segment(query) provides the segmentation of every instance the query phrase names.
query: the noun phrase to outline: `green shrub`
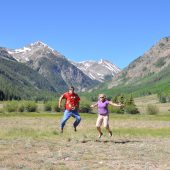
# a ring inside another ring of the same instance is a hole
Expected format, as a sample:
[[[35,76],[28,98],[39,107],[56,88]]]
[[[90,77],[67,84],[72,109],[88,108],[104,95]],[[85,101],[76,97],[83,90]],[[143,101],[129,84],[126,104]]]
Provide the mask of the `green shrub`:
[[[18,109],[18,102],[16,101],[8,101],[5,106],[5,110],[8,112],[16,112]]]
[[[91,108],[89,104],[83,104],[85,105],[81,105],[79,109],[80,112],[83,113],[91,113]]]
[[[119,101],[118,97],[120,96],[114,96],[112,99],[113,104],[114,103],[118,103]]]
[[[52,111],[52,103],[50,102],[46,102],[44,105],[44,110],[47,111]]]
[[[160,58],[160,60],[159,58],[155,64],[155,66],[160,68],[161,67],[166,64],[165,58]]]
[[[25,101],[19,101],[18,106],[18,112],[24,112],[25,110]]]
[[[143,67],[142,71],[146,71],[147,69],[147,67]]]
[[[90,100],[84,97],[81,97],[81,100],[79,108],[79,112],[84,113],[91,113],[92,110],[90,106],[92,104]]]
[[[125,112],[123,107],[117,110],[118,115],[119,114],[124,114]]]
[[[99,99],[98,98],[97,96],[90,96],[90,101],[95,102]]]
[[[0,108],[0,113],[4,113],[4,109],[2,108]]]
[[[122,108],[118,107],[114,107],[109,105],[108,107],[109,113],[114,113],[123,114],[125,112],[123,111],[122,113]]]
[[[18,112],[24,112],[25,111],[25,107],[24,104],[19,104],[18,108]]]
[[[53,107],[54,111],[56,112],[60,112],[61,110],[56,103]]]
[[[148,104],[147,107],[147,113],[151,115],[154,115],[159,113],[159,109],[156,105]]]
[[[124,109],[125,111],[125,113],[132,114],[138,114],[139,112],[139,111],[136,107],[135,105],[126,105]]]
[[[44,110],[47,111],[51,111],[60,112],[60,108],[58,106],[58,101],[47,101],[49,102],[45,102],[44,106]],[[64,103],[63,101],[62,104]]]
[[[165,44],[163,43],[159,43],[159,45],[161,48],[165,46]]]
[[[30,112],[36,112],[37,110],[37,104],[35,102],[31,101],[26,101],[28,102],[25,102],[24,106],[25,104],[25,111]]]
[[[160,103],[166,103],[167,102],[166,97],[167,96],[162,96],[162,94],[159,98]]]

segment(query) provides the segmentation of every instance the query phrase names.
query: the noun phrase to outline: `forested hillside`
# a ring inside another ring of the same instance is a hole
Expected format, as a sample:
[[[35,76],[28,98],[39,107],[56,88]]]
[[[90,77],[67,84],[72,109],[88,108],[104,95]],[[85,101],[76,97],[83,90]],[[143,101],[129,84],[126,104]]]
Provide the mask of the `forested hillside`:
[[[40,75],[35,71],[31,69],[27,66],[16,61],[12,59],[12,60],[1,55],[0,58],[0,100],[23,99],[43,98],[44,97],[46,98],[50,92],[55,92],[54,88],[50,85],[46,79]]]
[[[169,65],[161,71],[161,72],[149,75],[144,77],[132,84],[124,85],[120,85],[116,87],[109,89],[106,88],[107,85],[105,84],[100,85],[97,90],[94,90],[89,92],[85,94],[85,92],[83,95],[87,96],[87,97],[92,99],[96,97],[97,97],[97,95],[101,93],[105,93],[108,95],[106,96],[112,97],[118,95],[124,94],[127,95],[131,95],[131,94],[135,97],[148,95],[153,94],[157,94],[163,96],[165,96],[169,101],[170,95],[170,65]]]

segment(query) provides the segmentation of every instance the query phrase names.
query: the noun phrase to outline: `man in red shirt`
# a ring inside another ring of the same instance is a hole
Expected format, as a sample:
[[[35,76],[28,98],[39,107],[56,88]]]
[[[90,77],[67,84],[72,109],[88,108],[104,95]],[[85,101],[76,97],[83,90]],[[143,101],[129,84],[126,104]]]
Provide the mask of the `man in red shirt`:
[[[78,115],[79,103],[80,99],[78,95],[74,92],[74,87],[70,87],[68,92],[67,92],[62,95],[61,96],[59,100],[58,107],[61,108],[61,103],[64,98],[66,102],[65,103],[65,109],[63,118],[61,122],[61,133],[63,133],[63,129],[67,120],[72,116],[73,117],[76,119],[74,123],[73,122],[74,131],[76,131],[76,127],[77,127],[81,120],[81,118],[79,114]]]

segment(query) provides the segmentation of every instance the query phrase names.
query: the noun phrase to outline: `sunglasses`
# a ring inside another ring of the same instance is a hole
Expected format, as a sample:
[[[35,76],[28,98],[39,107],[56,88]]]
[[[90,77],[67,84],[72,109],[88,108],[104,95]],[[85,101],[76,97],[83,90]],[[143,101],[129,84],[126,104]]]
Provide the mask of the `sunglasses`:
[[[101,97],[99,98],[103,98],[105,97]]]

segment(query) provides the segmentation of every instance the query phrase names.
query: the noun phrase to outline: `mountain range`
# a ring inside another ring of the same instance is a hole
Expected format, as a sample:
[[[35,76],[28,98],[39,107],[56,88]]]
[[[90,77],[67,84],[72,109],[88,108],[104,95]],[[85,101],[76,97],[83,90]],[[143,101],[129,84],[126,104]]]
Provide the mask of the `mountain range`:
[[[100,61],[88,61],[76,62],[68,60],[66,57],[42,42],[38,41],[20,49],[16,49],[14,50],[6,48],[0,48],[0,100],[2,100],[4,95],[5,95],[7,99],[17,98],[31,98],[35,96],[41,99],[50,95],[59,94],[63,93],[71,85],[75,86],[77,91],[86,91],[90,89],[96,90],[99,89],[103,92],[107,90],[107,94],[118,93],[133,93],[135,90],[139,95],[145,94],[165,92],[170,93],[170,76],[169,78],[170,70],[170,37],[164,37],[146,52],[130,63],[125,69],[121,70],[109,61],[101,59]]]
[[[92,80],[80,70],[72,64],[62,55],[45,44],[39,41],[21,49],[12,50],[8,50],[9,54],[10,54],[19,62],[23,63],[31,68],[36,71],[47,79],[55,89],[57,91],[64,91],[69,87],[67,86],[72,85],[76,86],[76,89],[80,91],[84,90],[89,87],[94,85],[96,82]]]
[[[110,63],[103,60],[102,62],[95,62],[95,72],[99,70],[102,68],[102,73],[92,77],[88,76],[93,74],[93,68],[89,69],[88,74],[84,72],[83,68],[78,67],[79,63],[74,62],[69,60],[64,56],[55,50],[51,48],[47,45],[40,41],[31,44],[27,46],[20,49],[14,49],[16,50],[5,48],[0,48],[1,72],[0,76],[2,84],[4,84],[4,82],[12,88],[9,89],[15,88],[14,92],[20,96],[29,96],[33,94],[37,94],[34,92],[43,90],[46,94],[48,90],[53,93],[61,93],[68,89],[68,86],[72,85],[75,86],[76,90],[80,91],[84,91],[100,83],[101,81],[108,80],[108,77],[113,77],[116,73],[120,71],[120,69],[114,65]],[[28,86],[31,90],[30,95],[29,94]],[[83,66],[87,65],[86,61]],[[115,73],[112,67],[116,70]],[[41,78],[41,84],[39,81]],[[98,70],[96,69],[98,65]],[[21,88],[24,90],[19,90]]]

